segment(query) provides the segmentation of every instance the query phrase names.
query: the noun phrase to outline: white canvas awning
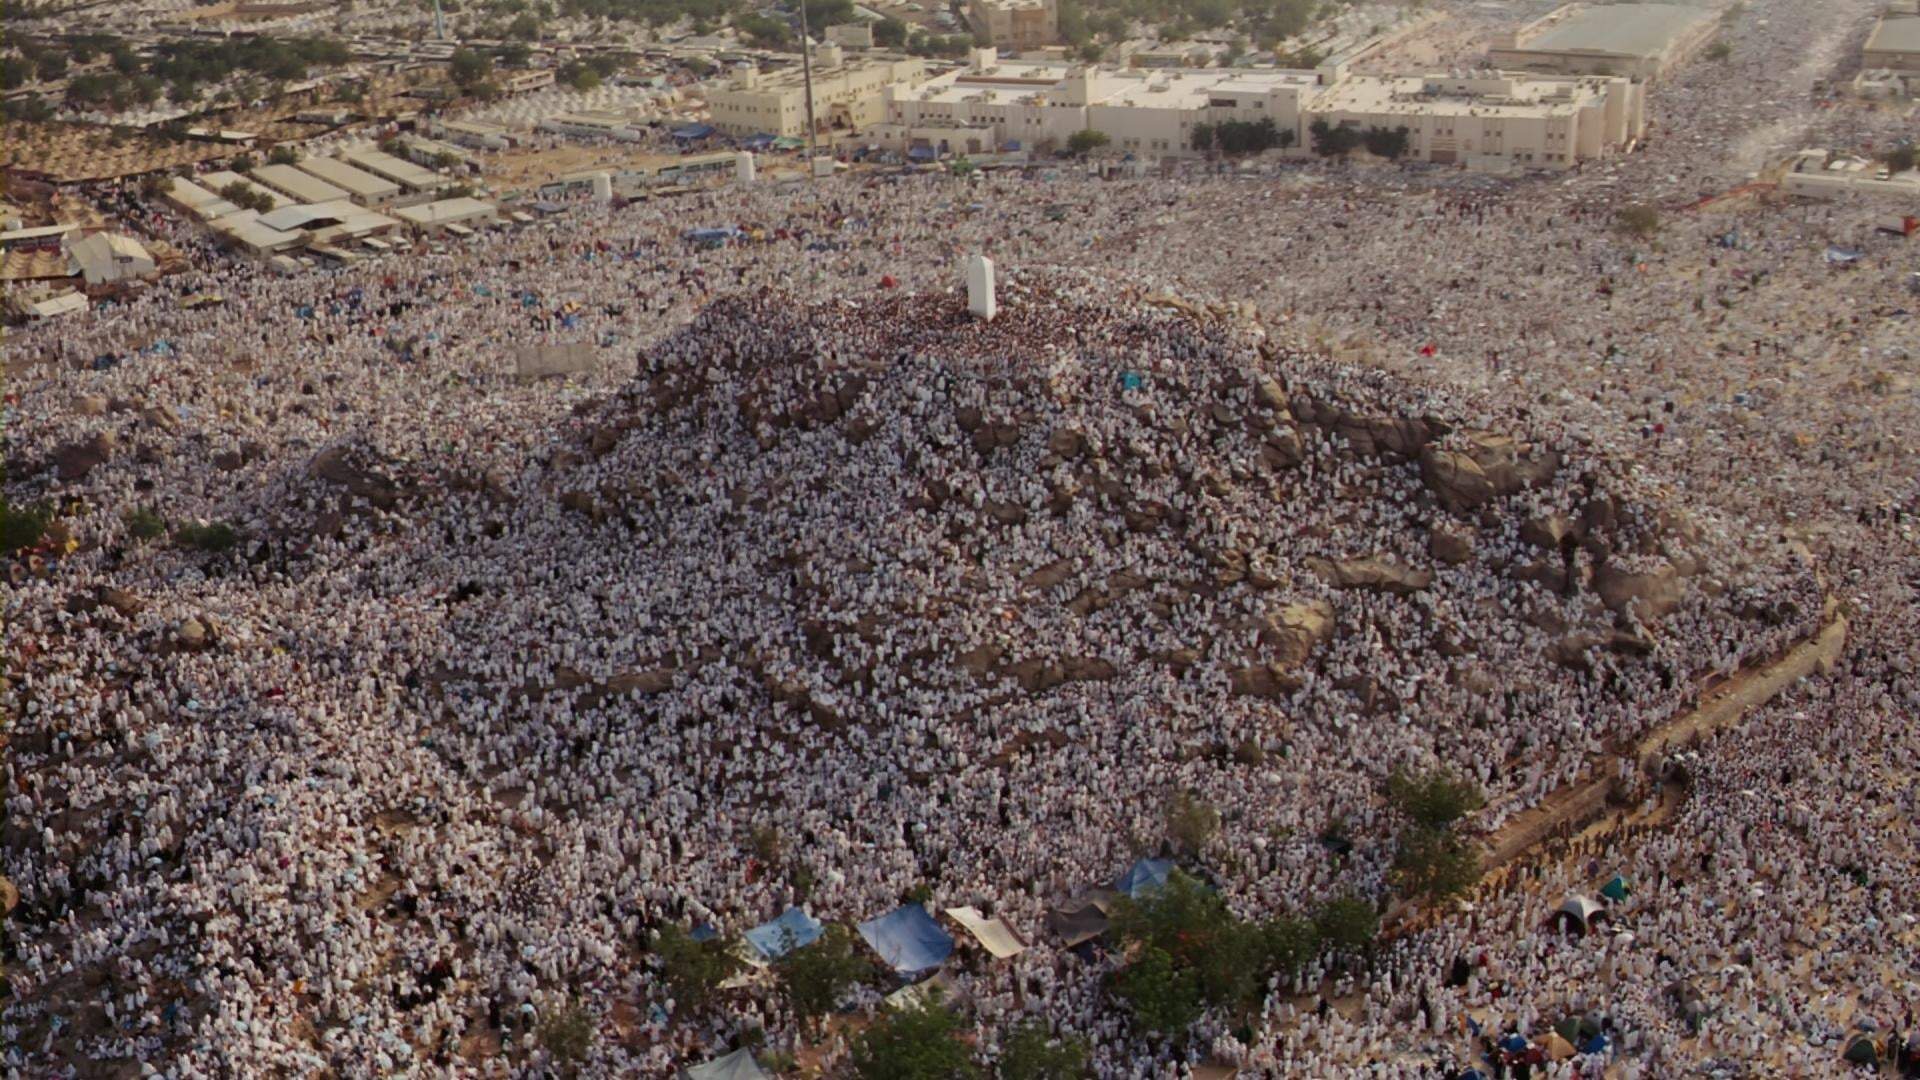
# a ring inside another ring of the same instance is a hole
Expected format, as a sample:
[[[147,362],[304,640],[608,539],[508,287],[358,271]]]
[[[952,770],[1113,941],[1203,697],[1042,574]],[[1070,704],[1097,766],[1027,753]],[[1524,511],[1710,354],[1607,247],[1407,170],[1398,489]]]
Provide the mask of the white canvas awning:
[[[945,914],[963,927],[995,957],[1004,959],[1019,955],[1029,947],[999,918],[987,918],[977,909],[971,906],[944,909]]]

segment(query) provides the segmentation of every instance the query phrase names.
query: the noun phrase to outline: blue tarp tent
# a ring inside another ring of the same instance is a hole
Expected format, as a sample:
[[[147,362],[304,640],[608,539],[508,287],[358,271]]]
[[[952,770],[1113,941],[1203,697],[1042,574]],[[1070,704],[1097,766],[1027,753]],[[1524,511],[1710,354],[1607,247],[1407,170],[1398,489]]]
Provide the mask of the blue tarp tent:
[[[763,151],[772,147],[776,140],[775,136],[765,133],[759,133],[746,137],[742,142],[743,148],[752,151]]]
[[[1162,859],[1140,859],[1118,881],[1115,887],[1120,893],[1136,899],[1144,894],[1164,887],[1174,867],[1172,860]]]
[[[825,930],[822,924],[797,907],[790,907],[776,919],[746,931],[744,938],[761,956],[770,961],[777,959],[794,949],[806,946],[819,938]]]
[[[909,160],[920,162],[927,162],[935,160],[939,154],[935,148],[928,146],[915,146],[908,149],[906,155]]]
[[[935,921],[922,904],[907,904],[887,914],[859,924],[860,934],[889,966],[899,973],[910,977],[939,967],[952,952],[954,941]]]
[[[674,139],[684,141],[693,141],[707,138],[713,134],[715,129],[712,125],[696,123],[683,126],[672,131],[671,135]]]

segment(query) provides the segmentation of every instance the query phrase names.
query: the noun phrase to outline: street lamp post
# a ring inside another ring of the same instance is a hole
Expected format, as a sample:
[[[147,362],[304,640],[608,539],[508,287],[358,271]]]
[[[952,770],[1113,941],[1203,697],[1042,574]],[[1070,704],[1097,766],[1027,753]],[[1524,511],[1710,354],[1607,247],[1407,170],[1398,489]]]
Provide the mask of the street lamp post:
[[[807,130],[808,150],[808,174],[811,179],[814,159],[817,155],[816,131],[810,57],[811,43],[807,17],[806,0],[799,0],[799,11],[803,72],[803,88]]]

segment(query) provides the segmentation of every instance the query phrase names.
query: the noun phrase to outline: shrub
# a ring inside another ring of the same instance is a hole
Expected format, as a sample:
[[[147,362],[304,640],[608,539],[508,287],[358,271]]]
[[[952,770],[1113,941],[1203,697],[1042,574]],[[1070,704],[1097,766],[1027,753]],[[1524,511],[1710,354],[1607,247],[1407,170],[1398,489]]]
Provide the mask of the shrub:
[[[216,553],[228,551],[237,545],[241,534],[231,525],[225,522],[216,522],[207,525],[191,524],[182,526],[175,531],[175,539],[180,545],[202,551]]]
[[[142,507],[129,512],[125,517],[125,523],[129,534],[136,540],[145,541],[154,539],[164,534],[167,528],[165,520],[156,512],[149,508]]]

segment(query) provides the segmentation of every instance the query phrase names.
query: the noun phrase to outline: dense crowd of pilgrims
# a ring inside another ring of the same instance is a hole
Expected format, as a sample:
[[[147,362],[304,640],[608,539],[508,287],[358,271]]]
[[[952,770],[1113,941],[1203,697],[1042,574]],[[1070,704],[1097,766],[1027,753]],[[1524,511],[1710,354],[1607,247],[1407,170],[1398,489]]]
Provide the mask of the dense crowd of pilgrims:
[[[1592,1015],[1612,1038],[1535,1075],[1832,1074],[1859,1030],[1901,1046],[1916,1029],[1915,646],[1910,326],[1896,240],[1872,237],[1870,207],[1691,200],[1740,183],[1753,137],[1884,139],[1892,122],[1855,108],[1812,117],[1793,90],[1755,99],[1756,75],[1829,48],[1831,12],[1758,2],[1724,31],[1732,56],[1660,83],[1650,145],[1615,164],[1549,180],[1314,166],[1138,179],[849,177],[793,190],[734,188],[561,218],[328,273],[278,279],[217,252],[134,299],[9,340],[8,495],[53,498],[81,547],[11,584],[0,637],[11,660],[4,871],[22,897],[9,922],[4,1064],[30,1074],[119,1059],[186,1076],[328,1067],[343,1073],[505,1069],[495,1038],[539,1059],[528,1018],[580,999],[597,1013],[596,1071],[657,1076],[724,1051],[752,1027],[792,1049],[801,1031],[779,993],[759,985],[696,1018],[675,1006],[640,944],[668,922],[744,930],[799,902],[825,920],[860,921],[922,888],[1005,918],[1032,946],[1007,962],[966,954],[950,973],[983,1057],[1025,1015],[1090,1038],[1100,1076],[1158,1076],[1207,1059],[1263,1075],[1450,1074],[1500,1036]],[[1042,927],[1045,910],[1158,846],[1167,799],[1191,790],[1224,811],[1206,871],[1240,914],[1270,916],[1348,892],[1381,897],[1392,843],[1379,783],[1395,765],[1456,767],[1486,789],[1488,833],[1696,700],[1700,681],[1771,659],[1817,628],[1829,596],[1852,620],[1847,655],[1725,733],[1649,766],[1687,790],[1636,784],[1631,826],[1562,844],[1532,871],[1386,944],[1363,979],[1330,961],[1273,990],[1250,1028],[1211,1016],[1178,1046],[1141,1037],[1103,984],[1117,957],[1071,951]],[[1375,415],[1511,433],[1564,458],[1553,479],[1470,514],[1441,507],[1415,461],[1365,454],[1304,419],[1301,398]],[[1664,617],[1598,612],[1590,592],[1515,577],[1538,553],[1521,526],[1604,495],[1622,508],[1609,556],[1636,569],[1685,563],[1685,601]],[[1277,691],[1241,694],[1232,673],[1273,645],[1262,620],[1290,604],[1325,604],[1333,627]],[[129,534],[128,509],[238,526],[239,548],[211,556]],[[1434,575],[1412,592],[1332,588],[1307,560],[1383,557]],[[1634,885],[1599,934],[1565,937],[1550,919],[1561,900],[1618,874]],[[1003,266],[1002,318],[985,325],[963,315],[958,260],[976,251]],[[1652,640],[1650,656],[1596,650],[1572,667],[1547,654],[1597,619]],[[558,381],[513,377],[524,349],[588,342],[599,367]],[[1193,322],[1148,301],[1156,293],[1252,301],[1258,319]],[[118,442],[92,470],[21,469],[106,431]],[[1614,211],[1642,200],[1668,206],[1657,237],[1615,231]],[[1436,526],[1474,533],[1472,558],[1444,566],[1429,554]],[[759,864],[753,831],[775,826],[803,874]],[[1300,430],[1298,461],[1262,461],[1275,426]],[[682,239],[708,224],[748,231],[720,247]],[[1317,838],[1339,820],[1356,846],[1333,860]],[[1819,258],[1835,241],[1867,252],[1844,273]],[[1286,383],[1285,408],[1261,403],[1257,371]],[[1206,751],[1254,741],[1260,761]]]

